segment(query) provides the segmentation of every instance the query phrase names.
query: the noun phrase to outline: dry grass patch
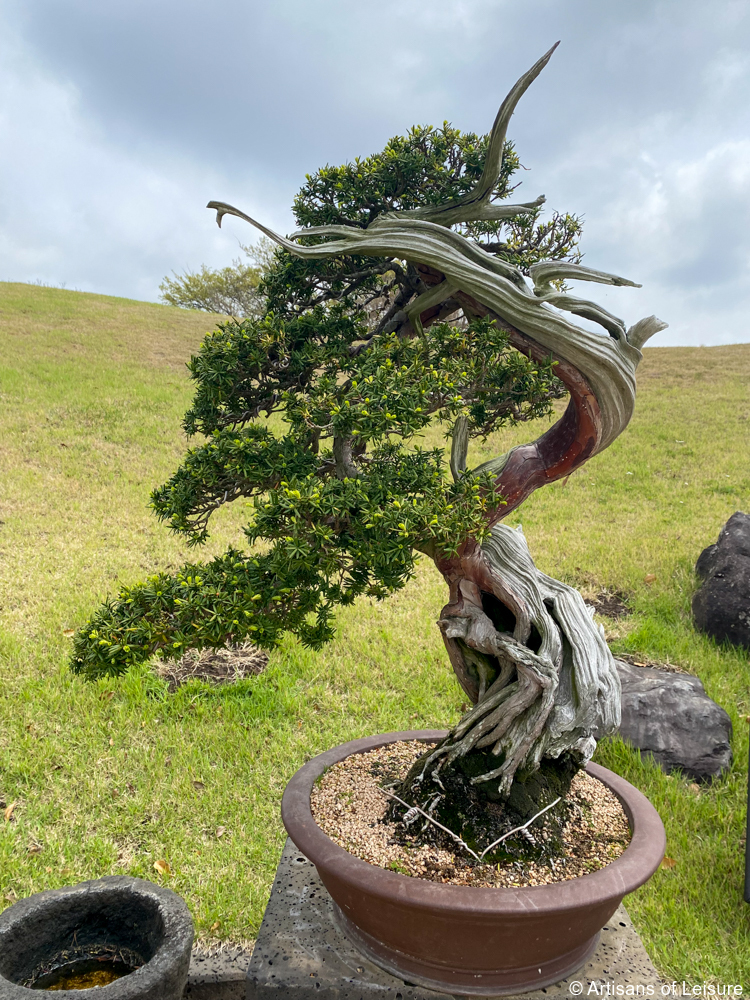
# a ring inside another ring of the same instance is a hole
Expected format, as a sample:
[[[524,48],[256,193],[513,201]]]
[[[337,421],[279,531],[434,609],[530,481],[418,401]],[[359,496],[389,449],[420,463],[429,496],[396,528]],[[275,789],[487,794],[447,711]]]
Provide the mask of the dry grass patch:
[[[268,655],[249,642],[238,644],[229,644],[219,649],[190,650],[176,661],[159,661],[155,669],[158,676],[166,680],[170,692],[174,692],[181,686],[191,681],[202,681],[213,684],[234,683],[238,681],[261,673],[268,664]]]

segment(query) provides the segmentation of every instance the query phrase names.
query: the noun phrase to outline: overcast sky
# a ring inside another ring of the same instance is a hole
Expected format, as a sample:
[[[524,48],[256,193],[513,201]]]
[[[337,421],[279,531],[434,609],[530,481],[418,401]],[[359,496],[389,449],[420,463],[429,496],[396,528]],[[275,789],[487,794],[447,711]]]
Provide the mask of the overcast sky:
[[[509,86],[557,39],[561,47],[515,111],[509,130],[525,166],[521,201],[546,193],[549,208],[583,214],[585,264],[643,282],[640,290],[597,288],[593,297],[629,322],[654,312],[671,325],[652,344],[715,344],[750,340],[750,5],[744,0],[331,0],[23,0],[0,0],[0,280],[34,282],[156,301],[160,279],[174,271],[229,264],[254,232],[233,218],[219,231],[205,204],[210,199],[230,201],[285,233],[294,228],[289,206],[307,171],[369,154],[413,124],[449,122],[462,129],[486,133]]]

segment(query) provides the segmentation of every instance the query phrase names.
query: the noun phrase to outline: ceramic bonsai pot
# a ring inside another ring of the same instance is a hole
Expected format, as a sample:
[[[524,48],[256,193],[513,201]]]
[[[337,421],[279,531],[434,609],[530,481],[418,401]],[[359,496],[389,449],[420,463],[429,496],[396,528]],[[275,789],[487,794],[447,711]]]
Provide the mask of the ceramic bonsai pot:
[[[193,923],[184,900],[172,891],[147,881],[123,876],[112,876],[56,890],[44,891],[15,903],[0,914],[0,1000],[29,1000],[65,967],[79,969],[96,961],[109,961],[134,970],[107,984],[103,995],[112,1000],[177,1000],[182,997],[187,980],[193,937]],[[60,989],[65,996],[81,996],[88,988]]]
[[[315,781],[326,769],[349,756],[402,740],[436,741],[445,735],[444,731],[411,731],[385,734],[346,743],[310,760],[291,779],[282,798],[282,818],[293,843],[313,862],[334,903],[334,914],[342,929],[367,957],[400,979],[451,994],[494,996],[538,989],[561,980],[582,966],[597,946],[600,931],[625,896],[647,881],[665,856],[665,834],[661,820],[650,802],[628,782],[601,766],[589,764],[586,771],[606,785],[621,801],[631,826],[631,842],[621,856],[601,870],[562,883],[518,888],[478,888],[430,882],[376,867],[346,852],[331,840],[313,820],[309,799]]]

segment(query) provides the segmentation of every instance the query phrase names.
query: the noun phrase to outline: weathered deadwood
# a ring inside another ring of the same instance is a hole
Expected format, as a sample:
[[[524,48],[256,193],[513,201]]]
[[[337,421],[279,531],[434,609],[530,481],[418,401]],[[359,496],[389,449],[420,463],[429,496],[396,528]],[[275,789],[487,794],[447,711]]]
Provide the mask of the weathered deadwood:
[[[543,574],[534,566],[522,531],[497,523],[484,546],[469,545],[455,558],[436,562],[450,586],[450,599],[438,621],[458,680],[475,705],[456,726],[439,752],[446,765],[475,749],[489,748],[498,759],[498,767],[473,781],[499,778],[501,791],[507,791],[519,766],[535,768],[543,755],[555,757],[564,751],[575,751],[585,761],[594,750],[593,731],[613,731],[620,724],[619,679],[602,631],[593,622],[593,613],[576,590]],[[514,616],[504,622],[498,621],[494,599]]]

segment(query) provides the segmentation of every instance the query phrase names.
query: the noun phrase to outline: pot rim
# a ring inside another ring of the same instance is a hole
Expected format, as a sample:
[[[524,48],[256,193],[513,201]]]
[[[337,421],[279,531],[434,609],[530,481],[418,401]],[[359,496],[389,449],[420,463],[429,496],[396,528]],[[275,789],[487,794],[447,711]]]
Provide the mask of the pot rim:
[[[585,771],[599,780],[617,796],[626,812],[631,830],[631,841],[621,856],[598,871],[561,882],[538,886],[512,887],[477,887],[437,883],[405,875],[375,866],[351,854],[328,837],[313,819],[310,797],[314,783],[329,767],[353,754],[363,753],[390,743],[415,740],[434,742],[447,735],[447,729],[393,732],[349,741],[314,757],[297,771],[287,785],[282,800],[282,820],[292,841],[313,863],[331,872],[344,881],[357,883],[369,893],[388,899],[399,897],[415,909],[465,910],[475,914],[479,911],[542,912],[571,908],[608,899],[621,898],[646,882],[659,866],[665,854],[666,840],[663,824],[653,805],[638,789],[612,771],[590,762]]]

